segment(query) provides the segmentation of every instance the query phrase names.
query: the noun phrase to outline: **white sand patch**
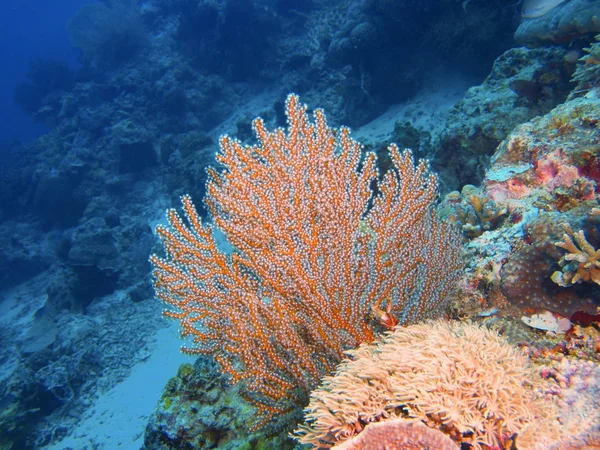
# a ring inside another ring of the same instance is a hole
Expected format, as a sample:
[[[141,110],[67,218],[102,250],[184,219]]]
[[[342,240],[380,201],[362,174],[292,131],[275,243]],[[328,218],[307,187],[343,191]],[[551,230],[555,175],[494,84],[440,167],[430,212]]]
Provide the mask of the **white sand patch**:
[[[185,362],[194,363],[194,358],[183,354],[178,350],[182,343],[178,336],[177,324],[175,323],[167,327],[160,329],[156,334],[155,348],[150,351],[152,356],[134,367],[128,378],[98,398],[89,409],[77,428],[61,442],[47,448],[51,450],[101,450],[105,449],[138,450],[142,447],[145,428],[150,414],[158,401],[168,380],[175,375],[180,364]]]
[[[430,83],[430,87],[423,88],[412,98],[405,102],[391,106],[380,116],[352,133],[353,137],[363,143],[379,144],[392,142],[391,138],[396,122],[409,122],[414,128],[431,133],[434,143],[438,139],[444,129],[450,110],[455,104],[463,98],[471,83],[463,77],[450,74]]]

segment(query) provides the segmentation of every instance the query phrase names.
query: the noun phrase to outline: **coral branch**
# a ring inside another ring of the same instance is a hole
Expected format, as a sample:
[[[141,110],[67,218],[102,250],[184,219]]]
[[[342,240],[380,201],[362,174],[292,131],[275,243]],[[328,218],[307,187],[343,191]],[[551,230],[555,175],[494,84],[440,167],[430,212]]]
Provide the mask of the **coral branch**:
[[[373,338],[376,327],[371,310],[380,310],[383,302],[393,319],[406,324],[435,314],[453,288],[461,265],[457,236],[453,228],[441,222],[432,208],[437,194],[436,179],[424,161],[415,166],[411,151],[389,147],[394,167],[379,182],[379,195],[373,199],[371,187],[378,175],[373,153],[361,161],[361,145],[352,139],[348,128],[329,129],[324,113],[317,109],[311,122],[297,96],[289,95],[286,105],[289,128],[269,132],[260,118],[252,123],[259,143],[255,146],[246,146],[227,136],[221,137],[218,160],[224,167],[223,171],[210,170],[205,202],[216,226],[220,228],[235,250],[228,256],[219,249],[211,225],[203,224],[189,196],[182,197],[185,220],[174,210],[167,211],[169,226],[156,228],[165,249],[165,256],[151,256],[156,294],[171,308],[164,315],[182,320],[182,335],[192,339],[183,351],[213,355],[233,382],[247,382],[249,399],[256,405],[264,420],[307,400],[308,391],[341,360],[344,351]]]
[[[551,279],[560,286],[567,287],[583,281],[589,282],[593,282],[600,285],[600,249],[596,250],[587,240],[582,229],[575,233],[567,223],[563,223],[564,233],[563,240],[554,244],[568,252],[559,261],[563,271],[557,271],[553,273]]]

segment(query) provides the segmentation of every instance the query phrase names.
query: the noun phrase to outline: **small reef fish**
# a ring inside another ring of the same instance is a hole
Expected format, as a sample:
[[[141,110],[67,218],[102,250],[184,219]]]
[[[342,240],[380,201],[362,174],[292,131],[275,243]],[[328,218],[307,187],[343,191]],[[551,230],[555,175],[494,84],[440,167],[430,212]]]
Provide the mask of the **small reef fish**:
[[[557,317],[549,311],[544,311],[543,313],[535,314],[530,317],[523,316],[521,319],[525,324],[533,328],[552,332],[560,334],[568,331],[571,327],[571,323],[569,319],[561,317]]]
[[[525,0],[522,7],[521,14],[521,18],[534,18],[541,17],[560,4],[567,0]]]
[[[489,317],[494,315],[498,313],[498,309],[494,307],[488,310],[480,312],[477,315],[480,317]]]
[[[524,80],[514,80],[509,83],[510,89],[519,96],[527,98],[530,102],[535,102],[541,97],[542,93],[542,86],[538,83],[534,81]]]

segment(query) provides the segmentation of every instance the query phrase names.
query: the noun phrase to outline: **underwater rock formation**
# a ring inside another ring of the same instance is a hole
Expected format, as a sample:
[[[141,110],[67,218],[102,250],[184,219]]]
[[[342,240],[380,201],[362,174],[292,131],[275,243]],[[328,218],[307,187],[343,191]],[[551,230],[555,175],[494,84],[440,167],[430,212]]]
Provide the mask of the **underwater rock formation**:
[[[538,46],[551,43],[562,44],[577,40],[600,32],[600,0],[571,0],[567,2],[557,2],[557,0],[541,0],[535,2],[541,4],[541,10],[547,10],[542,6],[555,4],[554,8],[546,11],[542,16],[524,15],[524,19],[519,26],[515,33],[515,39],[518,43],[530,46]]]

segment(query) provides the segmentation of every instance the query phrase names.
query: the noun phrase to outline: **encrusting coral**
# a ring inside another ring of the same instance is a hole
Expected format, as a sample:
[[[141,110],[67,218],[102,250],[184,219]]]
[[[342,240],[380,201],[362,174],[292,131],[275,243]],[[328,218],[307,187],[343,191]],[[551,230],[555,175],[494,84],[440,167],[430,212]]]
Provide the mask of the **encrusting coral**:
[[[597,201],[597,186],[600,181],[599,158],[597,141],[600,137],[598,101],[591,95],[561,104],[547,114],[517,126],[500,145],[491,160],[491,166],[487,169],[486,174],[484,194],[499,205],[507,206],[510,212],[517,207],[526,208],[541,208],[546,211],[566,212],[586,202]]]
[[[528,219],[524,239],[524,245],[509,256],[500,271],[501,290],[511,304],[522,309],[548,310],[566,317],[570,317],[577,312],[584,312],[588,314],[596,314],[600,297],[600,285],[593,283],[576,283],[566,288],[550,280],[554,273],[560,270],[559,262],[564,255],[564,251],[556,245],[564,236],[563,224],[567,222],[572,229],[584,230],[590,243],[596,244],[595,220],[591,221],[590,206],[582,205],[566,213],[552,212],[540,212],[532,219]],[[569,273],[576,269],[577,262],[562,267],[564,272]],[[567,278],[571,275],[563,275]]]
[[[326,449],[354,437],[370,423],[399,418],[412,418],[421,421],[431,428],[442,431],[458,443],[469,443],[475,450],[487,447],[505,448],[526,424],[538,422],[543,429],[557,427],[555,406],[552,401],[542,402],[540,392],[544,391],[544,380],[529,366],[526,355],[493,332],[473,324],[436,321],[428,323],[397,328],[375,344],[365,344],[348,353],[351,359],[341,363],[334,377],[326,377],[321,387],[312,393],[310,403],[306,409],[305,424],[295,431],[295,436],[301,443],[312,444],[314,449]]]
[[[337,446],[333,447],[333,450],[379,450],[383,449],[390,450],[418,450],[429,449],[444,450],[459,450],[459,448],[450,438],[439,431],[429,428],[419,421],[400,419],[396,419],[375,423],[369,424],[364,431],[355,437]]]

